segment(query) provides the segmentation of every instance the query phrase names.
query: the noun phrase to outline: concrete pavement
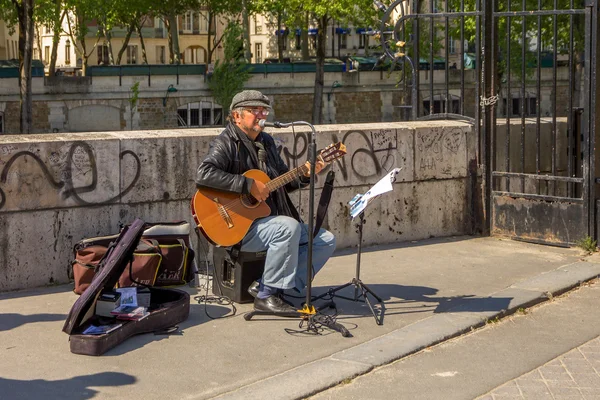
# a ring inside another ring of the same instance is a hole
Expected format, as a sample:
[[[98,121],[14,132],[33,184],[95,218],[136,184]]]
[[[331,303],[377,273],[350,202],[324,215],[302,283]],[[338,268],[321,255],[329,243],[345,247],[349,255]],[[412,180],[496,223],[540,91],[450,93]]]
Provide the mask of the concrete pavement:
[[[424,350],[420,352],[311,397],[311,400],[360,399],[439,399],[492,400],[523,399],[548,400],[565,399],[600,399],[600,337],[600,314],[598,310],[600,303],[600,283],[596,279],[591,285],[587,284],[550,301],[545,302],[530,309],[520,311],[507,318],[491,323],[470,333]]]
[[[361,279],[385,301],[384,325],[378,327],[365,304],[338,299],[339,321],[350,330],[354,337],[344,338],[337,333],[326,332],[322,335],[289,334],[285,330],[298,329],[298,320],[256,318],[249,322],[242,315],[251,309],[251,304],[237,305],[237,315],[228,318],[210,319],[205,311],[212,316],[226,316],[231,309],[221,305],[192,303],[190,318],[180,325],[181,334],[169,336],[141,335],[130,339],[101,357],[78,356],[69,353],[68,338],[61,330],[64,319],[76,297],[67,286],[0,294],[0,399],[40,398],[53,399],[123,398],[134,399],[187,399],[267,397],[277,399],[294,399],[306,397],[472,329],[499,315],[546,300],[549,294],[556,295],[600,274],[600,259],[582,257],[578,249],[565,249],[534,245],[495,238],[454,237],[368,248],[363,251]],[[355,255],[353,251],[342,251],[332,258],[314,282],[315,293],[322,293],[329,287],[347,283],[354,274]],[[199,290],[189,288],[193,298]]]

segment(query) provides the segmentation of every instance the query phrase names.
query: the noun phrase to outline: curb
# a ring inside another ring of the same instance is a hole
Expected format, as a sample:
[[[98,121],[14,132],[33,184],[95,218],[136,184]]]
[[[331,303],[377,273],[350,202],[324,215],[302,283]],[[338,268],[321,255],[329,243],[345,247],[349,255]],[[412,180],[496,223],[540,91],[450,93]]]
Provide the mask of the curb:
[[[260,397],[278,399],[302,399],[328,389],[344,381],[367,373],[377,367],[383,366],[447,340],[461,335],[486,324],[489,319],[507,316],[522,308],[527,308],[543,302],[568,291],[585,282],[600,276],[600,263],[595,263],[580,261],[517,283],[486,298],[477,298],[476,305],[472,304],[474,299],[464,299],[463,303],[442,313],[435,315],[351,348],[335,353],[328,357],[312,362],[218,396],[213,399],[226,400],[234,400]]]

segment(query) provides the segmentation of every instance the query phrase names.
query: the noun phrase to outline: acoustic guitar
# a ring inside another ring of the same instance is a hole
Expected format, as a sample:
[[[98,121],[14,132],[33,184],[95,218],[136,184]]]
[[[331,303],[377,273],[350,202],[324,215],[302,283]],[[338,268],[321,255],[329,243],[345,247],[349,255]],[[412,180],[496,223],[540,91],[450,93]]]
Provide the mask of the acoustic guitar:
[[[271,211],[269,206],[264,202],[257,201],[252,195],[234,193],[202,188],[197,191],[191,202],[191,209],[194,220],[209,242],[222,246],[231,246],[241,241],[245,236],[254,220],[270,215]],[[268,176],[265,172],[255,169],[249,170],[242,175],[264,183],[270,192],[274,191],[308,172],[309,168],[307,164],[304,164],[272,180]],[[341,157],[346,154],[346,146],[340,142],[328,146],[320,152],[317,159],[327,164]]]

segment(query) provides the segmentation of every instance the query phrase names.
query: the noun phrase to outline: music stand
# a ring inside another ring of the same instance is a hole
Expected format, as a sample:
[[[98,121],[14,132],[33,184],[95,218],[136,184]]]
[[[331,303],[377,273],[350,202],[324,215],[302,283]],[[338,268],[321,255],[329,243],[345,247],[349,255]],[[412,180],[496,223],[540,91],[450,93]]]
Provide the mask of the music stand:
[[[351,281],[343,285],[337,287],[331,288],[326,292],[311,299],[314,301],[321,299],[327,296],[336,297],[352,301],[362,301],[368,305],[375,320],[377,325],[382,325],[384,306],[383,300],[360,279],[360,266],[362,246],[362,238],[364,219],[364,212],[368,204],[375,198],[386,192],[393,190],[392,182],[395,182],[396,175],[400,172],[401,168],[395,168],[387,174],[367,192],[363,195],[357,195],[348,203],[351,207],[350,214],[353,218],[359,217],[358,230],[358,243],[355,276]],[[380,303],[382,308],[381,315],[378,316],[367,295],[370,295]],[[336,293],[350,286],[354,286],[354,295],[353,299]],[[364,300],[360,300],[361,295]]]

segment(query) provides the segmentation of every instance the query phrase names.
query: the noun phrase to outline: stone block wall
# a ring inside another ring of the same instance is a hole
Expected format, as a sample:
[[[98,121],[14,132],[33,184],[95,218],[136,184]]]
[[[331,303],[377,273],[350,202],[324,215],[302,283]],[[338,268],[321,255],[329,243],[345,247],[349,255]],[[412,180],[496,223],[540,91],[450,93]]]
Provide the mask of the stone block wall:
[[[272,96],[273,100],[274,112],[278,121],[312,121],[313,93],[310,94],[278,94]]]
[[[336,122],[341,123],[357,123],[375,121],[382,121],[382,102],[380,92],[344,92],[342,93],[335,93]]]
[[[20,103],[17,101],[9,101],[11,102],[6,102],[4,112],[4,129],[5,133],[15,133],[19,132],[20,128]]]
[[[130,222],[137,217],[149,222],[192,220],[189,201],[195,192],[194,180],[196,169],[206,153],[210,142],[222,129],[202,129],[143,130],[131,132],[114,132],[8,136],[0,136],[0,291],[4,291],[67,282],[73,245],[81,239],[117,233],[121,224]],[[347,153],[342,159],[326,167],[325,172],[332,169],[336,175],[331,203],[324,225],[336,235],[339,248],[357,246],[354,222],[350,220],[348,203],[357,193],[364,193],[392,168],[402,168],[392,191],[376,199],[367,208],[363,245],[383,244],[439,236],[467,234],[471,232],[473,187],[467,166],[476,160],[476,141],[471,126],[463,123],[442,121],[435,123],[380,123],[316,126],[318,148],[340,141],[346,145]],[[284,159],[292,169],[305,161],[311,131],[305,127],[297,127],[293,133],[291,128],[272,131]],[[291,196],[306,220],[307,216],[309,190],[301,190]],[[206,241],[194,242],[200,261],[210,257]],[[318,198],[325,174],[318,176],[316,193]]]
[[[137,109],[139,125],[139,129],[156,129],[169,126],[168,123],[172,121],[171,114],[177,112],[175,107],[171,106],[167,108],[163,104],[162,99],[156,98],[141,98],[138,102]]]

